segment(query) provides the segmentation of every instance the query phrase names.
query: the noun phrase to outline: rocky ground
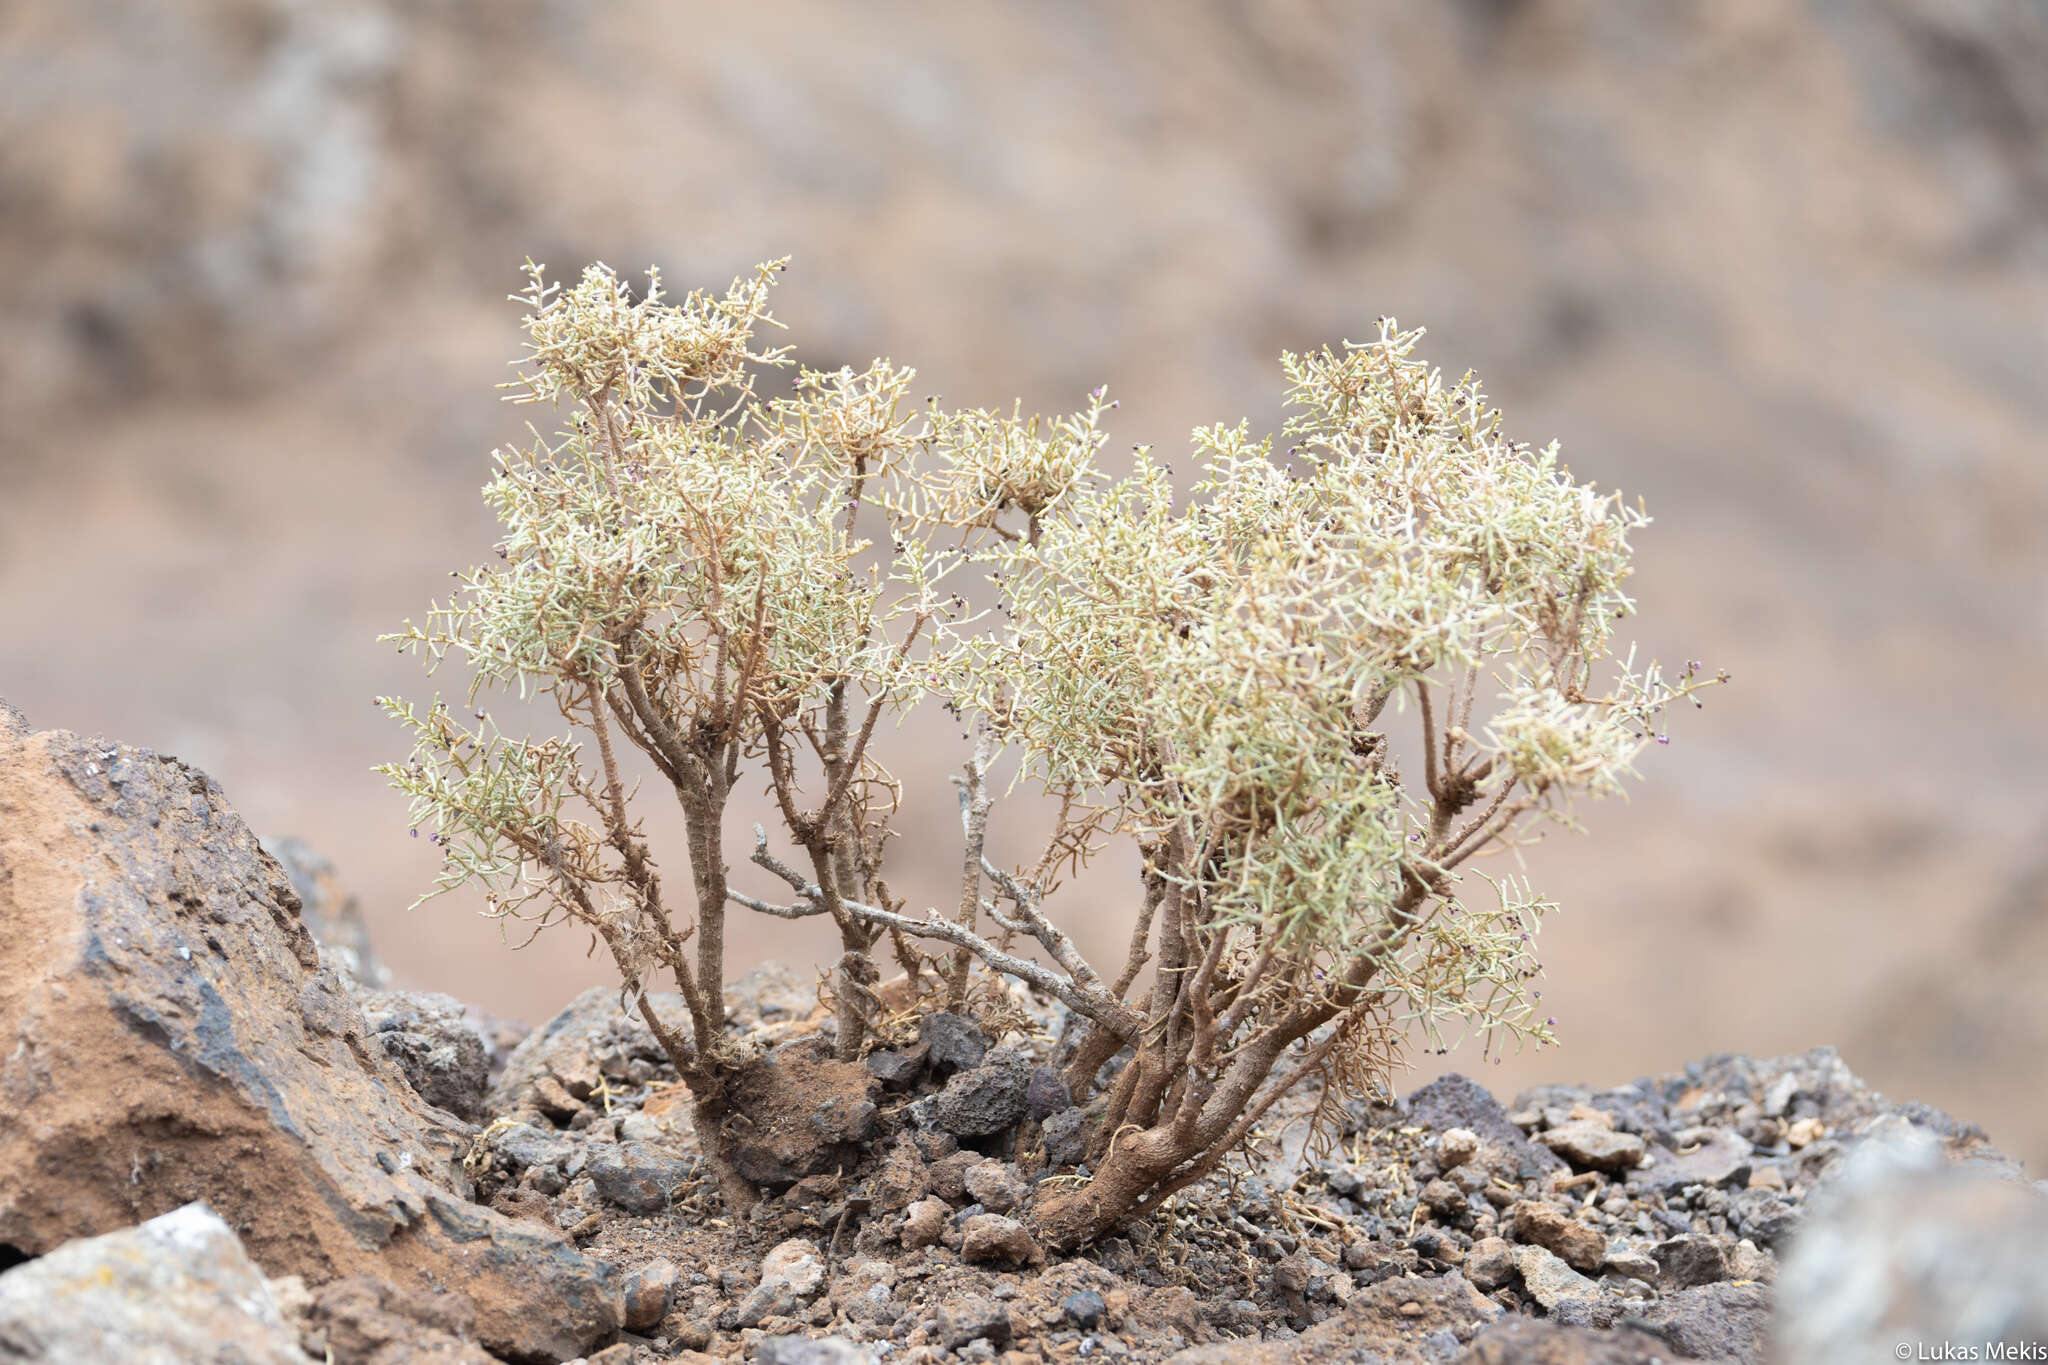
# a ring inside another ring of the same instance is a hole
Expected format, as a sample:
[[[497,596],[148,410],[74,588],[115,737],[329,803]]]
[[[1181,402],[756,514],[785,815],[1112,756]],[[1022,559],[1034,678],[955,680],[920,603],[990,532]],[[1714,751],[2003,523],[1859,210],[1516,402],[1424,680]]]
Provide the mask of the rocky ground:
[[[1770,1061],[1725,1055],[1615,1088],[1545,1086],[1506,1103],[1455,1075],[1402,1096],[1348,1101],[1335,1131],[1308,1141],[1309,1095],[1279,1115],[1241,1168],[1188,1190],[1165,1212],[1075,1258],[1049,1257],[1029,1231],[1035,1191],[1086,1177],[1076,1140],[1086,1119],[1057,1082],[1060,1011],[1018,992],[1023,1029],[992,1037],[974,1018],[935,1014],[858,1063],[835,1062],[813,982],[786,969],[756,969],[730,988],[733,1025],[757,1056],[742,1086],[754,1134],[737,1153],[742,1172],[770,1193],[742,1218],[723,1210],[688,1123],[687,1097],[647,1029],[598,988],[529,1034],[441,996],[389,990],[330,869],[300,845],[261,846],[203,773],[147,751],[30,727],[0,706],[0,1098],[0,1361],[669,1362],[1152,1361],[1156,1362],[1869,1360],[1904,1340],[2048,1341],[2048,1215],[2041,1192],[1971,1124],[1871,1093],[1830,1048]]]
[[[766,256],[794,256],[775,305],[803,362],[823,370],[889,355],[952,405],[1065,413],[1102,383],[1122,400],[1104,456],[1114,470],[1143,441],[1176,466],[1190,427],[1249,416],[1256,436],[1283,420],[1278,352],[1366,336],[1381,313],[1431,328],[1423,353],[1454,375],[1476,367],[1520,441],[1559,439],[1574,476],[1644,499],[1657,523],[1636,540],[1643,658],[1700,659],[1737,679],[1645,762],[1643,786],[1588,813],[1591,839],[1547,841],[1533,871],[1568,913],[1546,924],[1547,1002],[1567,1043],[1488,1070],[1497,1087],[1653,1072],[1712,1047],[1766,1054],[1833,1040],[1872,1083],[1970,1115],[2038,1169],[2048,1168],[2048,1098],[2010,1080],[2048,1048],[2048,1009],[2028,978],[2048,945],[2048,728],[2041,725],[2048,559],[2048,9],[2037,0],[1441,0],[1184,0],[697,4],[680,23],[673,0],[99,0],[0,5],[0,689],[44,725],[111,732],[197,761],[262,831],[305,831],[349,874],[394,971],[500,1012],[541,1020],[610,969],[575,952],[506,954],[477,897],[408,916],[439,859],[370,764],[404,756],[405,741],[368,698],[430,691],[414,659],[369,643],[446,592],[449,571],[492,559],[488,454],[544,415],[503,406],[521,261],[663,268],[671,288],[718,287]],[[953,820],[950,775],[968,754],[936,716],[887,759],[905,785],[905,828]],[[1112,958],[1128,941],[1134,856],[1064,892],[1082,951]],[[729,933],[735,968],[840,951],[829,924],[739,919]],[[890,884],[916,907],[956,894],[956,839],[899,843]],[[733,829],[775,816],[758,783],[742,783]]]

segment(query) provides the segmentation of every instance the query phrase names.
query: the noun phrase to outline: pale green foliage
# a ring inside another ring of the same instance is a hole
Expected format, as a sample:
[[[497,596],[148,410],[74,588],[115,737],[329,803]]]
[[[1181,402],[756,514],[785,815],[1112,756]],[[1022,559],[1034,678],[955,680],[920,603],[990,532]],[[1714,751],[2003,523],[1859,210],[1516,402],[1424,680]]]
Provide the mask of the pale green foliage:
[[[681,718],[719,709],[745,745],[759,742],[759,706],[796,721],[835,678],[886,693],[909,686],[904,660],[886,629],[903,612],[930,609],[931,563],[914,544],[881,569],[857,563],[867,546],[844,526],[849,475],[885,472],[905,448],[907,372],[879,363],[865,372],[800,373],[793,397],[762,405],[752,400],[753,366],[785,364],[783,351],[755,348],[777,262],[717,299],[694,293],[681,306],[662,303],[657,281],[635,302],[611,272],[593,266],[573,291],[551,290],[534,267],[522,396],[532,402],[588,397],[565,434],[497,453],[498,472],[483,494],[505,529],[497,566],[469,570],[455,599],[397,638],[439,660],[453,650],[471,667],[470,704],[486,686],[559,693],[571,709],[586,690],[615,685],[622,649],[638,660],[664,714]],[[508,895],[531,887],[534,840],[562,829],[583,849],[604,843],[589,826],[562,822],[560,794],[545,808],[506,804],[506,790],[525,790],[541,772],[561,786],[594,790],[599,775],[575,769],[579,750],[553,738],[531,744],[464,727],[440,706],[424,721],[401,703],[386,704],[421,736],[414,763],[391,774],[415,798],[415,820],[437,822],[450,854],[444,889],[480,877]]]
[[[1459,1016],[1545,1035],[1520,987],[1535,968],[1529,948],[1542,902],[1515,885],[1476,912],[1444,881],[1434,910],[1412,935],[1388,935],[1389,917],[1412,876],[1430,877],[1516,813],[1562,814],[1559,797],[1613,790],[1648,737],[1651,716],[1672,695],[1655,674],[1616,665],[1606,696],[1586,692],[1615,620],[1627,610],[1628,531],[1646,518],[1568,479],[1553,447],[1537,453],[1506,440],[1470,377],[1454,386],[1412,357],[1419,334],[1384,325],[1376,343],[1282,360],[1290,381],[1292,474],[1241,426],[1196,431],[1193,499],[1178,507],[1167,471],[1145,451],[1119,481],[1063,467],[1068,484],[1032,541],[1001,542],[981,555],[1001,576],[1012,629],[971,641],[959,688],[1055,789],[1116,802],[1116,827],[1158,846],[1177,830],[1193,851],[1177,874],[1211,918],[1277,936],[1293,970],[1268,973],[1274,990],[1296,999],[1360,952],[1379,959],[1378,984],[1405,995],[1422,1017]],[[1374,723],[1384,705],[1442,681],[1444,713],[1432,736],[1502,799],[1468,838],[1433,826],[1439,804],[1426,785],[1405,783]],[[1475,683],[1499,708],[1476,734],[1467,699]],[[1008,452],[991,442],[991,484],[1008,468]],[[948,477],[973,483],[972,447]]]
[[[1139,1051],[1108,1121],[1173,1132],[1182,1163],[1133,1176],[1157,1195],[1193,1173],[1306,1069],[1360,1081],[1416,1026],[1435,1044],[1444,1025],[1548,1038],[1527,989],[1543,900],[1510,876],[1469,904],[1458,868],[1542,820],[1569,821],[1571,796],[1616,791],[1668,703],[1702,685],[1613,657],[1638,510],[1572,481],[1556,452],[1511,442],[1470,376],[1453,384],[1414,357],[1420,335],[1383,322],[1373,342],[1283,358],[1290,410],[1284,459],[1241,424],[1196,430],[1186,494],[1147,448],[1117,477],[1100,467],[1108,402],[1053,420],[912,405],[907,369],[798,371],[787,398],[758,399],[754,376],[789,359],[758,342],[777,262],[720,294],[666,303],[655,280],[637,298],[603,266],[559,293],[533,267],[520,398],[573,408],[565,431],[504,452],[485,496],[504,528],[499,565],[469,571],[454,600],[396,638],[439,661],[458,654],[480,688],[546,693],[589,741],[507,739],[485,719],[385,702],[416,735],[412,762],[386,769],[448,848],[443,885],[484,882],[500,914],[577,920],[605,940],[630,984],[667,967],[692,1003],[696,1048],[671,1047],[695,1088],[717,1071],[721,924],[727,900],[781,916],[831,915],[847,948],[834,981],[844,1049],[870,1027],[867,950],[887,933],[917,992],[926,957],[908,940],[935,937],[958,950],[949,998],[960,1001],[968,955],[1059,995],[1108,1040]],[[965,887],[953,917],[904,915],[880,875],[894,788],[869,745],[880,723],[934,695],[982,727],[964,787]],[[1065,872],[1114,835],[1136,840],[1147,867],[1137,954],[1113,985],[1080,959],[1047,908]],[[764,768],[807,872],[758,847],[755,860],[796,894],[781,907],[727,889],[718,817],[743,764]],[[690,826],[695,921],[675,920],[614,759],[615,734],[646,755],[675,788]],[[1037,867],[1005,873],[982,858],[992,750],[1061,799]],[[1314,1037],[1308,1061],[1262,1092],[1282,1048]],[[969,613],[954,578],[996,598],[994,612]],[[1017,935],[1037,941],[1052,968],[1013,955]],[[1159,968],[1148,1001],[1131,997],[1145,959]]]
[[[694,291],[680,304],[667,304],[658,271],[648,271],[648,284],[636,301],[623,281],[601,264],[587,268],[577,286],[565,292],[545,281],[543,268],[528,261],[529,288],[521,298],[527,303],[528,361],[521,378],[531,400],[549,403],[605,395],[634,410],[708,391],[751,392],[748,365],[781,363],[782,351],[754,351],[756,327],[769,319],[767,293],[782,262],[763,264],[752,279],[736,281],[722,298]]]
[[[1084,413],[1052,419],[1022,417],[1021,408],[1006,417],[989,410],[934,412],[927,439],[938,466],[922,479],[913,518],[963,528],[999,528],[1002,513],[1021,510],[1030,525],[1063,502],[1091,472],[1095,458],[1107,438],[1100,425],[1106,408],[1099,389]]]

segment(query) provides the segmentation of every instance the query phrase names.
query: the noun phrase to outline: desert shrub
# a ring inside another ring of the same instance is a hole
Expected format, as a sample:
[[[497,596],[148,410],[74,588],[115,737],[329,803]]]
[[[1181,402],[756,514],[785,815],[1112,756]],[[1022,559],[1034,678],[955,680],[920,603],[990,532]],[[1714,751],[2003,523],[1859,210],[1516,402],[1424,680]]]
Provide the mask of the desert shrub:
[[[1470,375],[1453,383],[1415,357],[1421,335],[1382,321],[1372,342],[1283,358],[1290,411],[1281,454],[1242,424],[1195,431],[1188,492],[1146,447],[1115,477],[1103,468],[1105,396],[1057,420],[915,402],[908,369],[794,370],[783,397],[761,397],[758,377],[793,361],[762,341],[778,262],[718,293],[669,302],[655,276],[637,295],[602,265],[560,290],[532,268],[517,399],[568,413],[562,430],[501,451],[485,496],[505,528],[495,563],[467,572],[452,600],[393,638],[436,665],[455,655],[472,679],[461,705],[379,699],[415,736],[411,761],[385,768],[446,852],[440,887],[481,884],[490,912],[538,931],[571,922],[594,934],[695,1097],[698,1132],[732,1202],[752,1196],[725,1158],[740,1051],[723,1018],[724,928],[729,910],[831,920],[842,943],[829,980],[840,1056],[856,1058],[882,1028],[877,953],[901,968],[897,1006],[969,1008],[990,973],[1027,982],[1072,1011],[1067,1082],[1090,1116],[1087,1182],[1040,1197],[1033,1217],[1055,1245],[1076,1246],[1155,1206],[1238,1148],[1282,1093],[1313,1076],[1334,1101],[1382,1075],[1406,1044],[1545,1042],[1533,941],[1548,904],[1515,875],[1480,875],[1470,861],[1572,817],[1572,799],[1616,791],[1671,704],[1703,685],[1693,665],[1674,680],[1614,649],[1639,510],[1572,480],[1556,452],[1512,442]],[[876,751],[906,713],[930,704],[963,720],[959,903],[913,914],[883,877],[897,788]],[[1129,952],[1112,974],[1084,960],[1054,909],[1074,869],[1114,838],[1143,853]],[[1012,869],[985,856],[994,767],[1006,763],[1055,798],[1040,857]],[[782,852],[757,828],[752,860],[775,899],[731,885],[722,819],[742,775],[764,776],[780,810]],[[682,814],[687,895],[665,885],[622,753],[629,748],[672,790]],[[477,701],[491,688],[550,700],[568,732],[515,739]],[[672,979],[689,1017],[667,1018],[648,992]]]

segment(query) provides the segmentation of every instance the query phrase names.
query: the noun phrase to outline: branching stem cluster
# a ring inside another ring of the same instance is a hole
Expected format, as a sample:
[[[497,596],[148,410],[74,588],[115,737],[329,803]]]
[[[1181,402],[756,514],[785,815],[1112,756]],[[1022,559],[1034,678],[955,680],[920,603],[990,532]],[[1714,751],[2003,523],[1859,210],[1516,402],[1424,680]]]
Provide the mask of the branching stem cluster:
[[[824,917],[841,951],[828,976],[837,1054],[852,1061],[886,1032],[875,951],[886,942],[912,1008],[975,1009],[981,982],[1005,977],[1062,1004],[1065,1078],[1086,1122],[1087,1180],[1038,1200],[1034,1218],[1060,1246],[1078,1246],[1157,1206],[1252,1137],[1279,1097],[1315,1077],[1327,1098],[1373,1085],[1412,1040],[1546,1041],[1533,954],[1539,916],[1549,907],[1515,877],[1487,878],[1491,903],[1462,895],[1469,863],[1617,787],[1667,708],[1706,682],[1637,668],[1610,647],[1639,512],[1571,481],[1553,448],[1508,442],[1470,375],[1453,384],[1412,356],[1420,334],[1382,323],[1377,341],[1283,360],[1293,414],[1282,457],[1242,425],[1195,432],[1192,496],[1145,447],[1112,479],[1100,467],[1106,397],[1052,421],[909,401],[910,370],[799,371],[788,397],[764,400],[760,372],[791,361],[759,340],[780,265],[672,303],[656,276],[637,294],[601,265],[565,291],[533,267],[517,399],[567,410],[566,429],[497,454],[498,565],[462,574],[458,596],[392,639],[473,672],[465,710],[487,690],[551,700],[569,735],[515,739],[438,701],[380,700],[414,734],[414,756],[385,768],[445,853],[441,889],[480,885],[492,913],[535,932],[570,921],[599,941],[695,1098],[697,1129],[728,1201],[754,1196],[731,1160],[745,1050],[728,1028],[723,989],[729,907],[786,920]],[[971,745],[956,781],[962,834],[958,902],[917,915],[890,893],[883,866],[900,795],[877,738],[923,702],[970,726]],[[1053,909],[1066,882],[1108,839],[1130,839],[1144,855],[1126,958],[1112,975],[1089,961]],[[1003,868],[988,853],[1003,766],[1043,788],[1058,808],[1030,867]],[[731,882],[723,830],[735,784],[763,775],[793,857],[757,824],[751,863],[787,891],[770,900]],[[687,904],[667,893],[637,802],[640,777],[672,793],[683,828]],[[1402,754],[1420,758],[1420,783],[1405,781]]]

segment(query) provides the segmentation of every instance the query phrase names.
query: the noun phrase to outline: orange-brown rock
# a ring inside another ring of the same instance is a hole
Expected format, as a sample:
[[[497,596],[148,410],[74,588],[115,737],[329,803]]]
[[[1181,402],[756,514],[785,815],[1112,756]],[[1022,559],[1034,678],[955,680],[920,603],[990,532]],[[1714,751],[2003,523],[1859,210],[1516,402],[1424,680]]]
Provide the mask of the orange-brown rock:
[[[457,1289],[475,1301],[479,1339],[511,1359],[556,1360],[609,1340],[619,1325],[614,1276],[547,1229],[469,1203],[459,1164],[470,1130],[419,1098],[366,1030],[346,987],[321,964],[288,878],[207,776],[169,756],[61,732],[36,732],[0,702],[0,1106],[0,1241],[34,1255],[202,1200],[233,1226],[265,1272],[322,1282],[358,1272]]]

